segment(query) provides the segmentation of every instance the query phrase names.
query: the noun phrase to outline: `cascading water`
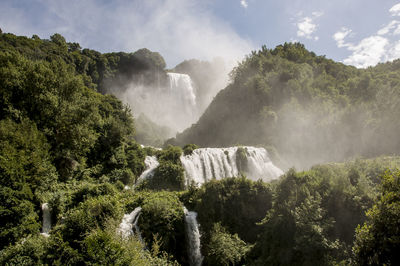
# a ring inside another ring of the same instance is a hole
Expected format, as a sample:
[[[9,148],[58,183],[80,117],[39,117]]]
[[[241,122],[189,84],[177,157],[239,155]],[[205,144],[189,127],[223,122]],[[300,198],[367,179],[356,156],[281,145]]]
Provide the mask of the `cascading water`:
[[[166,126],[176,131],[181,131],[188,127],[198,119],[200,114],[193,83],[189,75],[176,73],[167,73],[167,78],[165,83],[159,87],[148,87],[138,84],[133,84],[129,89],[122,93],[117,93],[122,100],[132,106],[134,113],[138,114],[143,113],[152,121],[161,126]]]
[[[274,165],[269,158],[267,151],[263,148],[249,147],[243,147],[243,149],[246,153],[246,169],[240,169],[237,163],[238,151],[238,147],[232,147],[228,148],[203,148],[194,150],[192,154],[184,156],[181,156],[180,160],[185,170],[186,181],[188,185],[192,183],[200,185],[213,179],[221,180],[222,178],[239,176],[242,171],[248,178],[254,180],[261,179],[266,182],[276,179],[283,174],[283,171]]]
[[[196,107],[196,96],[192,81],[189,75],[185,74],[175,73],[167,73],[169,78],[170,88],[170,93],[172,97],[177,99],[182,111],[189,112],[190,115],[194,115]]]
[[[200,266],[202,263],[203,257],[201,253],[200,246],[200,236],[199,227],[197,221],[197,213],[192,211],[188,211],[185,206],[184,208],[183,206],[185,217],[185,228],[187,235],[187,239],[189,244],[188,247],[189,258],[189,262],[191,266]]]
[[[43,215],[42,222],[42,230],[41,234],[46,237],[49,237],[49,233],[51,229],[51,215],[50,208],[48,204],[49,203],[44,203],[41,205],[42,213],[42,217]]]
[[[140,241],[143,243],[143,241],[139,227],[137,224],[139,219],[142,208],[141,207],[137,207],[129,214],[125,214],[121,222],[117,231],[122,235],[122,237],[126,239],[134,234],[133,227],[135,230],[135,232]]]
[[[152,177],[154,174],[154,170],[158,167],[159,163],[156,156],[146,156],[145,161],[145,163],[144,161],[146,167],[144,172],[141,174],[136,182],[136,184],[137,184],[148,178]]]

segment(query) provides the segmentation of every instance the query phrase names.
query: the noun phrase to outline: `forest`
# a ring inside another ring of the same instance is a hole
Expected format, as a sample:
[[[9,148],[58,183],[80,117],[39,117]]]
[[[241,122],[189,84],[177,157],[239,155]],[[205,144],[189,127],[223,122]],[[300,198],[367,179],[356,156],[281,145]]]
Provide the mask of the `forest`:
[[[264,46],[261,50],[255,51],[239,64],[231,74],[231,83],[217,95],[196,124],[179,134],[176,139],[171,139],[169,143],[183,145],[187,143],[194,143],[204,147],[216,146],[247,145],[262,145],[279,154],[284,168],[294,166],[300,169],[306,169],[317,163],[346,160],[356,156],[374,157],[384,154],[398,154],[400,142],[397,134],[399,130],[400,98],[400,59],[365,69],[358,69],[326,58],[309,51],[301,43],[286,43],[270,50]]]
[[[168,128],[157,125],[144,116],[134,119],[131,108],[112,94],[116,90],[128,90],[127,84],[136,80],[149,84],[166,80],[168,71],[164,59],[159,53],[144,48],[132,53],[101,53],[67,41],[59,34],[53,34],[49,40],[0,32],[0,265],[316,265],[399,265],[400,231],[400,139],[398,135],[400,127],[400,60],[362,69],[344,65],[309,51],[300,43],[286,43],[273,49],[262,48],[251,53],[231,72],[229,85],[219,92],[196,124],[164,143],[163,137],[171,134]],[[199,186],[185,183],[185,173],[180,156],[193,154],[201,147],[226,147],[251,145],[266,148],[276,164],[286,171],[279,179],[269,182],[249,180],[244,173],[219,180],[214,179]],[[187,209],[196,213],[201,237],[201,259],[195,262],[191,259],[185,226]],[[176,67],[175,71],[191,74],[200,81],[207,77],[207,62],[186,61]],[[140,206],[140,213],[136,221],[142,233],[126,236],[119,233],[121,221]],[[146,158],[150,156],[157,158],[158,164],[152,177],[144,180],[138,179],[146,168]],[[51,231],[43,235],[45,202],[50,211]],[[140,145],[143,141],[163,146],[163,150]],[[208,84],[201,84],[202,90],[207,92]]]

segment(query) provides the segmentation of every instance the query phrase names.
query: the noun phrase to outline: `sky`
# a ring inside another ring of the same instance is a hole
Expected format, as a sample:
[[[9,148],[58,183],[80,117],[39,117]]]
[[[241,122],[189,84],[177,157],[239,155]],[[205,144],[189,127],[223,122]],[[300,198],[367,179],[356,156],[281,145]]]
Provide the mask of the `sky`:
[[[211,60],[217,56],[236,62],[263,45],[272,48],[285,42],[301,42],[310,50],[319,55],[361,68],[400,58],[400,1],[390,0],[223,0],[0,0],[0,27],[2,31],[30,37],[35,33],[45,40],[55,33],[59,33],[65,37],[68,42],[78,42],[82,47],[94,49],[103,52],[113,52],[118,51],[133,52],[141,48],[147,48],[161,53],[170,68],[186,59]]]

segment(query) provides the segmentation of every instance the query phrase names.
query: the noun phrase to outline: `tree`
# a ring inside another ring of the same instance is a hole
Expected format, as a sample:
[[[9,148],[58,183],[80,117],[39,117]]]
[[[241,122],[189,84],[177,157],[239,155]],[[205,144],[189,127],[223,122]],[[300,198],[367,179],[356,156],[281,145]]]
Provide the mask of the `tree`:
[[[55,182],[57,178],[54,167],[51,165],[48,151],[49,147],[44,136],[39,132],[34,124],[28,120],[23,120],[20,124],[7,119],[0,121],[0,200],[1,204],[0,209],[0,249],[9,244],[13,243],[19,239],[33,233],[39,232],[40,225],[38,216],[35,209],[39,206],[38,200],[36,192],[49,190]]]
[[[211,237],[210,241],[207,246],[207,259],[206,263],[209,265],[219,265],[223,266],[228,265],[238,265],[245,257],[250,250],[251,250],[252,246],[241,240],[237,234],[232,235],[223,227],[222,227],[220,223],[216,223],[213,227],[211,233]]]
[[[328,230],[333,222],[326,218],[326,212],[321,205],[322,199],[319,193],[313,189],[313,177],[295,173],[292,168],[286,175],[277,187],[277,195],[273,206],[264,219],[261,224],[264,230],[261,238],[256,247],[261,253],[256,261],[257,265],[328,265],[334,252],[338,247],[337,241],[333,241],[328,238]]]
[[[355,263],[359,265],[400,265],[400,257],[399,253],[400,247],[400,170],[392,172],[387,171],[382,178],[382,183],[380,187],[381,195],[375,204],[367,213],[368,220],[362,226],[358,226],[356,233],[356,240],[353,249]]]

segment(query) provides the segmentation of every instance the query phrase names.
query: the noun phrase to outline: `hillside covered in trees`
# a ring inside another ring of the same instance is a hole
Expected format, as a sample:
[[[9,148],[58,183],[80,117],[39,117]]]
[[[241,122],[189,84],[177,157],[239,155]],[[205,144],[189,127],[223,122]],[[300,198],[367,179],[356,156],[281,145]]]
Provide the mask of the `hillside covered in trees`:
[[[400,191],[399,157],[391,156],[315,165],[306,171],[289,170],[274,182],[252,181],[243,176],[212,180],[200,186],[186,184],[184,168],[180,160],[182,154],[189,155],[197,149],[197,145],[167,146],[162,150],[140,146],[135,139],[135,123],[131,110],[113,95],[107,94],[109,84],[123,88],[128,79],[143,79],[147,82],[156,82],[165,72],[165,64],[160,54],[144,49],[131,53],[102,54],[65,41],[61,35],[55,34],[48,40],[20,37],[7,33],[0,34],[0,265],[194,265],[190,255],[186,224],[187,210],[197,212],[201,238],[201,264],[206,265],[399,265]],[[288,44],[273,50],[263,49],[252,54],[233,71],[231,84],[219,94],[198,123],[178,137],[177,141],[204,145],[221,146],[239,143],[273,145],[281,156],[300,149],[310,155],[303,160],[310,163],[326,147],[335,147],[337,151],[321,160],[342,158],[341,146],[349,144],[346,155],[396,153],[398,119],[395,114],[397,89],[396,62],[380,65],[373,69],[359,70],[314,55],[298,44]],[[121,233],[121,223],[135,210],[141,210],[136,222],[142,233],[125,236]],[[145,159],[151,156],[159,160],[152,177],[138,181],[146,166]],[[295,142],[289,136],[298,136],[298,127],[309,129],[315,142]],[[334,130],[346,117],[352,121],[346,131],[350,136],[338,134],[338,143],[323,140],[336,140]],[[317,124],[291,118],[308,114],[321,118]],[[43,233],[45,209],[50,211],[51,228]],[[358,146],[360,141],[380,139],[383,144],[377,149],[377,141],[368,146]],[[204,121],[211,121],[207,132],[191,134],[206,125]],[[156,131],[156,126],[142,118],[148,129]],[[278,139],[287,136],[288,140],[281,146],[276,145]],[[281,119],[294,122],[299,124],[284,124]],[[358,120],[367,131],[360,131]],[[363,138],[350,135],[362,132]],[[360,86],[372,92],[366,95]],[[286,160],[291,163],[296,155]]]
[[[197,123],[177,136],[171,143],[182,145],[191,142],[203,147],[215,147],[237,145],[260,145],[278,153],[285,168],[293,166],[304,169],[316,163],[345,160],[357,156],[375,157],[384,154],[399,154],[400,140],[397,133],[400,127],[399,117],[400,113],[400,61],[389,62],[365,69],[359,69],[336,62],[308,51],[301,43],[287,43],[272,49],[263,48],[252,53],[235,68],[231,74],[231,83],[217,95]]]

